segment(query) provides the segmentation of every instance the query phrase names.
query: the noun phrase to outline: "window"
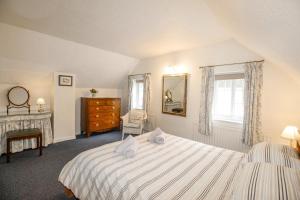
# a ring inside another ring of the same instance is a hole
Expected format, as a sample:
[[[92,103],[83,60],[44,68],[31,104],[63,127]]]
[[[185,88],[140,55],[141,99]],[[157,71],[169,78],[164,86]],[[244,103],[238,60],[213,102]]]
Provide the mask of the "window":
[[[214,92],[213,109],[213,120],[218,120],[234,122],[241,123],[243,122],[244,110],[244,81],[243,74],[233,74],[229,75],[216,75]]]
[[[143,109],[144,105],[143,106],[144,92],[144,81],[142,80],[133,80],[132,93],[132,99],[131,106],[132,104],[132,109]]]

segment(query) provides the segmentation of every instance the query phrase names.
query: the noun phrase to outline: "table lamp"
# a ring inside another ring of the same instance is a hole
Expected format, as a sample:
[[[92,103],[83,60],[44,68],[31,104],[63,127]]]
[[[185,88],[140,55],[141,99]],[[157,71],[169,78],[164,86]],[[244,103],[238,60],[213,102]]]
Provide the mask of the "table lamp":
[[[298,132],[298,128],[294,126],[286,126],[281,135],[282,138],[289,139],[290,141],[290,146],[292,146],[292,143],[295,138],[296,140],[296,136],[297,137],[299,133]]]
[[[38,98],[36,104],[37,102],[38,107],[39,105],[38,112],[43,112],[44,110],[43,109],[43,105],[45,105],[45,100],[42,98]]]

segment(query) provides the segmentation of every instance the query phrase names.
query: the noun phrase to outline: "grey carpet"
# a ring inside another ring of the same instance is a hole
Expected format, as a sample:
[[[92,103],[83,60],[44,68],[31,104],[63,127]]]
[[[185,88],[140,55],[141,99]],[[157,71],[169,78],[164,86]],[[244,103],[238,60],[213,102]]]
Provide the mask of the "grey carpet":
[[[119,140],[122,138],[120,132],[110,132],[91,136],[88,138],[80,138],[73,140],[53,144],[43,149],[43,155],[39,158],[37,150],[28,150],[18,153],[13,154],[11,157],[11,162],[7,165],[4,154],[0,158],[0,200],[41,200],[54,199],[63,200],[67,199],[63,192],[63,186],[58,181],[58,177],[61,170],[66,163],[80,153],[86,150]]]

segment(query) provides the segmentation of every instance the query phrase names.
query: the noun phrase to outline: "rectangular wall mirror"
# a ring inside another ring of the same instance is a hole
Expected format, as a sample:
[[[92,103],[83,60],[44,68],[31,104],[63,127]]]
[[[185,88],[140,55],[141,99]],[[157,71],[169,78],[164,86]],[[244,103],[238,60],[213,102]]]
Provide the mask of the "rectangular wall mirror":
[[[174,75],[164,75],[163,77],[162,98],[162,113],[175,115],[182,116],[186,116],[186,112],[187,92],[187,74],[176,74]]]

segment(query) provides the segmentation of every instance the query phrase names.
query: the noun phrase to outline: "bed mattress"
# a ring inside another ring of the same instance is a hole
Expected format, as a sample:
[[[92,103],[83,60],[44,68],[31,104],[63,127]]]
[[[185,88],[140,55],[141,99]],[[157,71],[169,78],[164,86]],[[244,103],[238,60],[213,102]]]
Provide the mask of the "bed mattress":
[[[166,143],[161,145],[148,142],[149,132],[135,138],[139,141],[139,150],[134,158],[127,158],[114,152],[114,150],[120,142],[116,142],[102,146],[83,152],[67,163],[64,167],[59,176],[59,180],[62,184],[73,192],[76,197],[82,200],[94,199],[121,200],[150,200],[154,199],[165,200],[174,200],[181,199],[192,200],[196,199],[219,200],[231,198],[233,182],[238,173],[237,173],[244,154],[230,150],[216,147],[168,134],[166,134]]]

